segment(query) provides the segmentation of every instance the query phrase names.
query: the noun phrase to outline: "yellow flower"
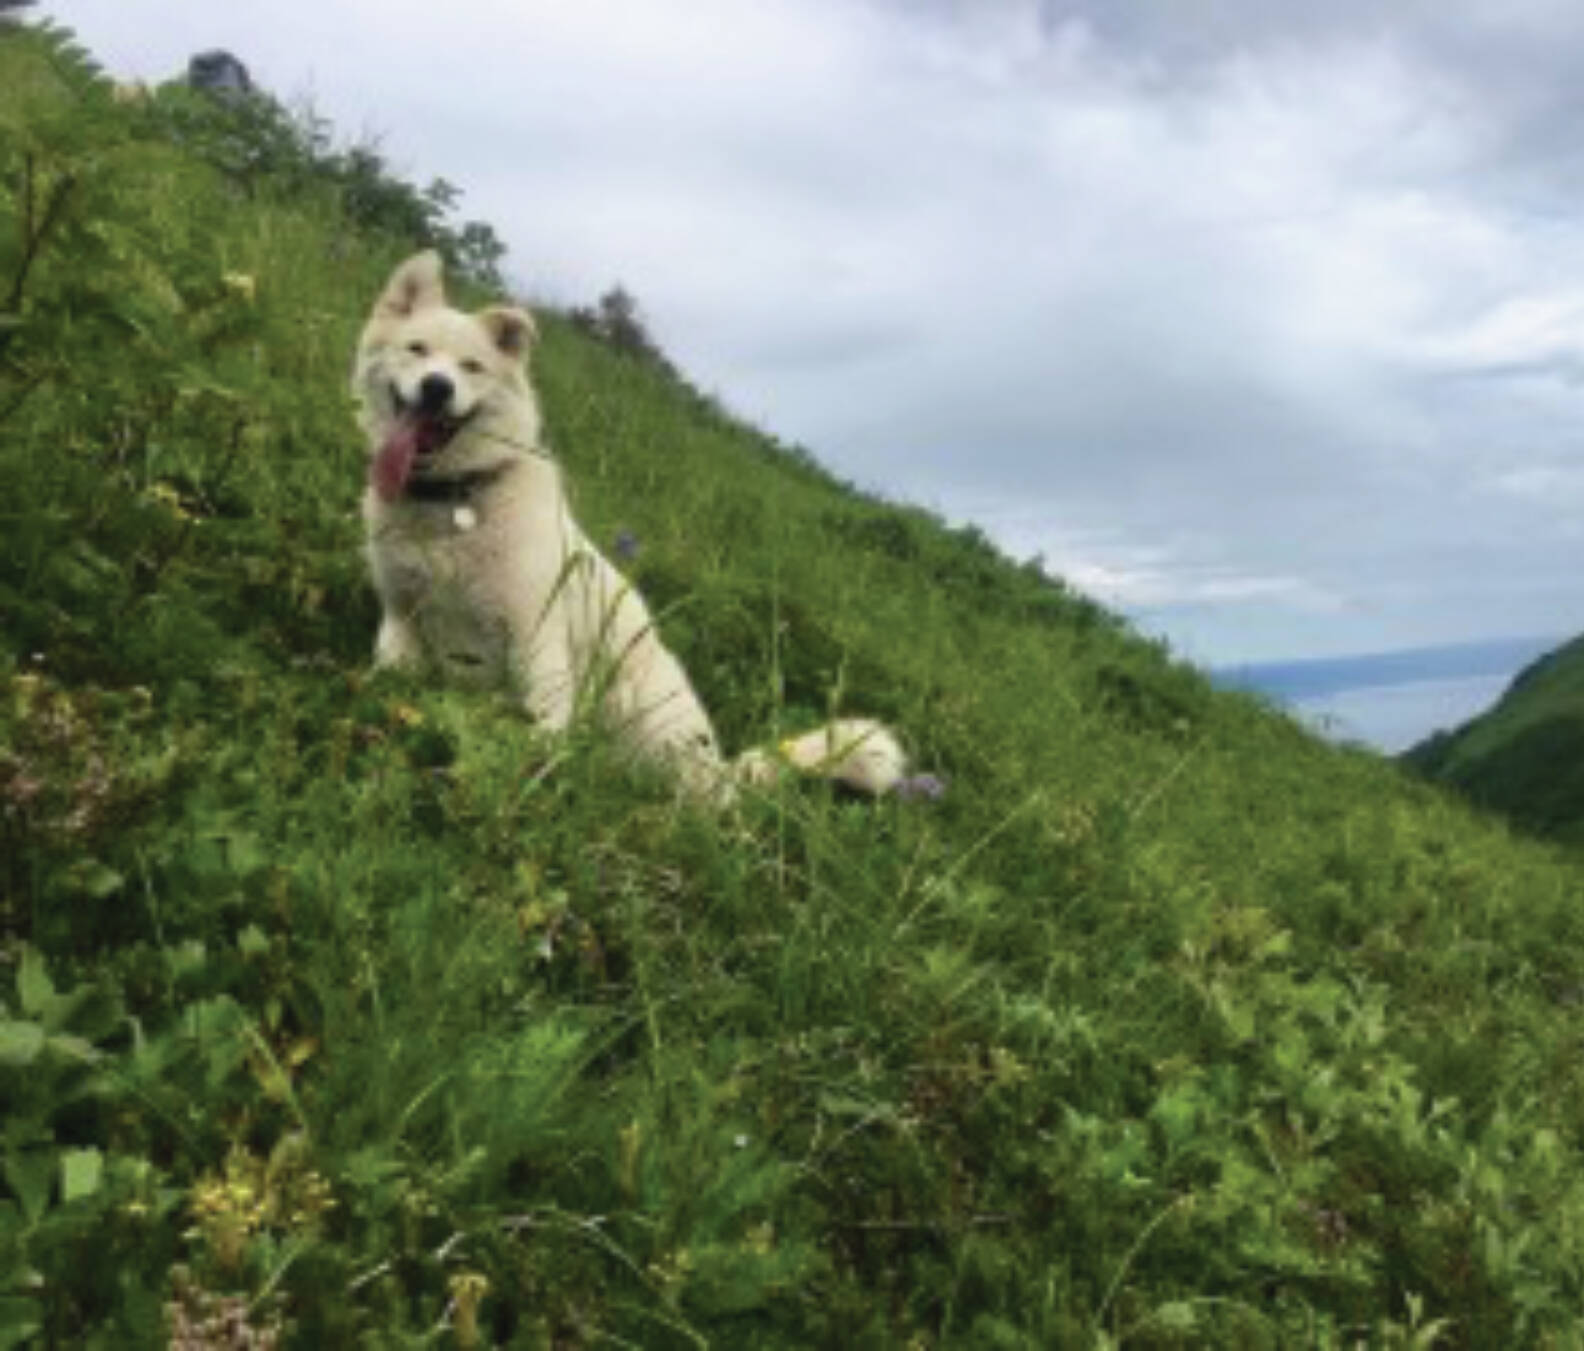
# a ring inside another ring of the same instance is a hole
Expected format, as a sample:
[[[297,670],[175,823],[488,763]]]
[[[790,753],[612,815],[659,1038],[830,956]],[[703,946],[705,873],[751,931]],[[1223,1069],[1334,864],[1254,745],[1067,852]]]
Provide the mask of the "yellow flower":
[[[176,489],[165,483],[155,483],[147,489],[147,495],[164,506],[176,517],[183,520],[191,519],[191,514],[184,506]]]
[[[481,1272],[465,1271],[454,1274],[447,1284],[454,1303],[454,1327],[457,1345],[467,1351],[478,1345],[479,1337],[477,1318],[479,1305],[489,1289],[489,1282]]]

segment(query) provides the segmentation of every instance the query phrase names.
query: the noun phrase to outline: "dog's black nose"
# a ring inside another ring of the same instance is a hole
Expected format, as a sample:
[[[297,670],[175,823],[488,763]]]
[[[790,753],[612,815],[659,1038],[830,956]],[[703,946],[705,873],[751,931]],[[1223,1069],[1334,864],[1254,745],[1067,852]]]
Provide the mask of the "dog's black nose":
[[[447,410],[454,392],[454,387],[450,379],[444,375],[432,373],[423,377],[419,385],[417,402],[420,410],[428,414],[440,414]]]

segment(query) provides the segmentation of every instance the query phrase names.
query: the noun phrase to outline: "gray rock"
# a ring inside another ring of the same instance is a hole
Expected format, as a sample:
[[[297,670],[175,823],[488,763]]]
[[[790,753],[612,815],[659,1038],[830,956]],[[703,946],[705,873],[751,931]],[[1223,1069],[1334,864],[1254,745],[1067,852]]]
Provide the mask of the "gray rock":
[[[229,52],[217,49],[195,54],[189,61],[187,82],[190,87],[228,97],[250,95],[256,90],[247,68],[241,60]]]

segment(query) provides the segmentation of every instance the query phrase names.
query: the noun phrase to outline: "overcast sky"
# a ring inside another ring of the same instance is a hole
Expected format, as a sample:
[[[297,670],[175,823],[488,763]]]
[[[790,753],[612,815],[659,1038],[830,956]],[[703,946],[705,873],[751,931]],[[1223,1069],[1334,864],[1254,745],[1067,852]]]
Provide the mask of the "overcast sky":
[[[228,47],[279,97],[307,97],[349,137],[377,133],[394,165],[421,181],[440,174],[463,189],[462,214],[489,220],[511,247],[508,270],[532,296],[586,302],[619,279],[637,295],[661,344],[702,388],[863,486],[980,524],[1018,558],[1043,553],[1050,569],[1206,662],[1243,662],[1584,629],[1584,7],[1575,0],[1336,0],[1305,6],[1262,0],[893,0],[471,0],[466,6],[378,0],[274,0],[266,7],[193,0],[58,0],[45,4],[117,75],[165,78],[201,48]]]

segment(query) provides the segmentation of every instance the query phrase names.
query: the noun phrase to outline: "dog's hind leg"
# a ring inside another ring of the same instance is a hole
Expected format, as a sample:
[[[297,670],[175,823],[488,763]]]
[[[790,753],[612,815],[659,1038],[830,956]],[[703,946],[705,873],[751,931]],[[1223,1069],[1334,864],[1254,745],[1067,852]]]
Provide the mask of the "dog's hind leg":
[[[735,784],[720,750],[711,721],[676,657],[661,645],[651,629],[646,629],[609,674],[602,704],[607,724],[633,757],[670,766],[688,796],[724,807],[735,795]]]

